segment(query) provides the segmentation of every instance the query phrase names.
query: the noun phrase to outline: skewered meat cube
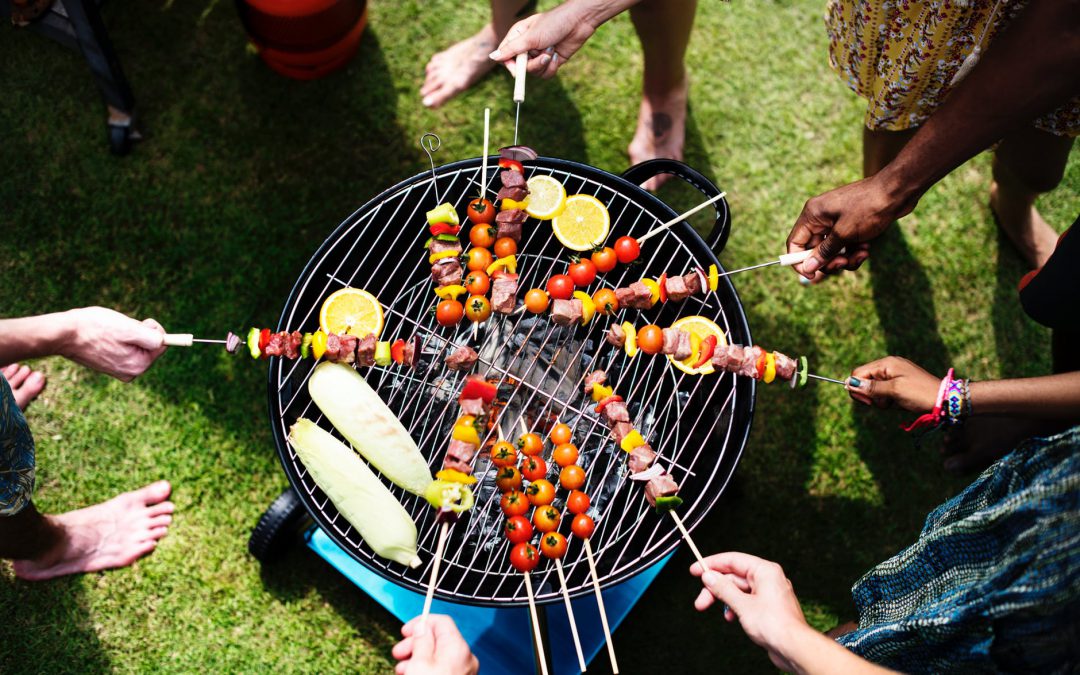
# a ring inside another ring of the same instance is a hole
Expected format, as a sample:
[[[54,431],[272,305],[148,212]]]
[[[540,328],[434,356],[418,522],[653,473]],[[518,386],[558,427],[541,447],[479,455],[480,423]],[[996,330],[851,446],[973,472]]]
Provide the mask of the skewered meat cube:
[[[607,342],[617,347],[623,347],[626,340],[626,335],[624,330],[619,324],[613,323],[609,328],[606,337]]]
[[[742,356],[737,374],[750,377],[756,377],[756,364],[761,352],[760,347],[744,347]]]
[[[504,170],[500,172],[500,179],[503,187],[526,188],[526,180],[522,174],[517,171],[511,170]]]
[[[516,303],[516,294],[518,282],[518,275],[511,273],[503,273],[493,279],[492,286],[492,295],[491,302],[493,310],[504,314],[508,314],[514,310]]]
[[[302,334],[298,331],[294,331],[291,333],[287,334],[285,341],[285,356],[289,359],[298,359],[300,346],[302,344],[303,338]]]
[[[665,289],[669,300],[676,301],[681,301],[689,297],[690,293],[687,288],[684,278],[680,276],[672,276],[665,279]]]
[[[356,345],[356,364],[362,367],[369,367],[374,365],[374,354],[376,346],[376,340],[374,334],[369,334],[359,339]],[[411,345],[413,341],[409,341],[406,345]]]
[[[666,355],[674,355],[676,352],[678,347],[680,330],[675,328],[662,328],[663,340],[662,353]]]
[[[773,352],[775,360],[775,365],[776,377],[783,380],[791,380],[795,374],[797,366],[796,361],[787,355],[777,352]]]
[[[415,336],[411,339],[407,340],[404,346],[402,356],[402,364],[413,369],[416,366],[417,354],[419,350],[419,337]],[[359,356],[359,346],[358,348],[358,358]]]
[[[651,506],[656,507],[656,498],[664,496],[673,496],[677,494],[679,490],[678,484],[671,478],[670,474],[665,473],[648,481],[645,487],[645,496]]]
[[[327,345],[324,353],[324,357],[326,360],[336,362],[341,348],[341,341],[339,336],[331,332],[327,337]]]
[[[687,331],[678,330],[678,341],[674,356],[675,360],[684,360],[690,357],[693,352],[690,335]]]
[[[586,396],[590,396],[593,390],[593,386],[597,384],[603,384],[606,380],[607,376],[605,371],[601,369],[598,369],[591,372],[586,378],[584,382],[584,392]]]
[[[498,200],[509,199],[517,202],[521,202],[527,197],[528,193],[526,189],[522,187],[517,187],[503,186],[498,192],[496,196]]]
[[[485,407],[482,399],[476,398],[478,399],[463,399],[458,402],[463,415],[481,416],[485,414]]]
[[[438,287],[460,284],[462,279],[462,271],[460,260],[456,257],[451,257],[437,261],[432,268],[432,279]]]
[[[356,337],[348,334],[340,336],[341,346],[338,353],[338,363],[353,364],[356,360],[356,355],[355,353],[358,341]]]
[[[470,465],[477,451],[477,446],[466,442],[455,439],[451,439],[446,454],[447,459],[455,459]],[[470,468],[469,473],[472,473]]]
[[[443,467],[444,469],[453,470],[463,473],[471,476],[472,470],[471,464],[462,461],[456,458],[450,457],[449,454],[444,458]]]
[[[611,434],[612,437],[616,443],[620,443],[628,434],[634,430],[633,425],[628,422],[617,422],[612,425]]]
[[[430,253],[435,254],[451,250],[459,254],[463,249],[459,241],[444,241],[437,239],[433,239],[429,247]]]
[[[285,351],[285,339],[281,333],[271,333],[267,345],[262,351],[267,356],[281,356]]]
[[[459,347],[446,357],[444,361],[446,366],[451,370],[460,371],[467,371],[474,365],[478,358],[477,352],[468,346]],[[468,414],[480,414],[478,413],[465,413]]]
[[[711,361],[712,365],[716,368],[724,371],[729,370],[729,366],[731,363],[731,350],[734,345],[717,345],[714,351]]]
[[[603,409],[603,413],[607,419],[609,424],[613,424],[621,422],[631,422],[626,404],[620,401],[614,401],[607,404]]]
[[[638,281],[625,288],[617,288],[615,292],[619,303],[619,307],[635,309],[649,309],[651,306],[651,290],[643,283]]]
[[[628,460],[628,467],[632,473],[640,473],[651,467],[657,456],[655,451],[648,444],[644,444],[633,449],[630,453]]]
[[[580,322],[583,317],[583,304],[579,299],[563,300],[557,299],[552,302],[552,311],[551,315],[552,321],[558,325],[563,326],[573,325]]]
[[[686,287],[688,295],[694,295],[702,291],[702,287],[701,278],[697,272],[691,272],[681,277]]]
[[[503,222],[497,223],[497,237],[502,238],[506,237],[512,239],[516,242],[520,242],[521,237],[522,225],[520,222],[514,221]]]

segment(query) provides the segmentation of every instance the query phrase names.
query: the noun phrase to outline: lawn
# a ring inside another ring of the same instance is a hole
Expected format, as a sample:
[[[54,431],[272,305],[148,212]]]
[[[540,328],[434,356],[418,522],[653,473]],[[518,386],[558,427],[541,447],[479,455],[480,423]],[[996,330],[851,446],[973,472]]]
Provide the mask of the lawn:
[[[426,165],[416,140],[427,130],[442,136],[441,162],[479,154],[483,106],[492,106],[495,138],[509,138],[513,123],[510,78],[500,71],[438,112],[423,109],[417,95],[428,53],[475,29],[487,3],[375,1],[359,55],[346,71],[307,85],[279,78],[252,56],[231,2],[167,2],[107,4],[106,19],[138,100],[146,139],[129,158],[108,155],[98,95],[80,57],[28,32],[3,29],[0,163],[8,170],[0,185],[0,316],[17,316],[97,303],[203,336],[275,322],[295,277],[326,234],[367,199]],[[286,484],[266,425],[265,367],[208,348],[170,351],[138,382],[127,386],[56,358],[37,363],[50,377],[47,391],[28,413],[40,454],[36,502],[45,512],[71,509],[162,477],[172,480],[179,512],[158,552],[129,569],[33,585],[16,581],[0,563],[0,672],[389,672],[399,623],[305,548],[264,570],[245,551],[251,525]],[[905,355],[940,373],[951,365],[974,379],[1047,373],[1049,334],[1022,315],[1013,289],[1026,267],[998,234],[986,205],[990,160],[984,154],[947,177],[879,247],[864,270],[807,290],[786,270],[766,270],[736,280],[756,340],[777,350],[808,355],[819,372],[837,375],[887,353]],[[838,388],[826,385],[799,391],[762,386],[749,447],[732,484],[696,537],[705,551],[742,550],[779,561],[788,570],[810,621],[821,630],[852,617],[849,586],[864,571],[913,539],[927,511],[966,483],[943,473],[934,443],[918,448],[897,427],[905,415],[856,408]],[[858,177],[862,105],[828,69],[821,0],[777,2],[702,2],[688,59],[693,80],[687,159],[729,193],[735,226],[722,261],[731,268],[776,255],[805,199]],[[621,172],[636,117],[641,58],[631,24],[624,16],[604,27],[557,80],[533,83],[523,114],[522,138],[543,153]],[[615,636],[621,662],[633,669],[769,671],[767,656],[717,614],[697,615],[690,604],[699,587],[685,571],[691,556],[681,549]],[[1080,212],[1080,162],[1074,152],[1063,185],[1039,205],[1060,231]],[[675,186],[660,192],[676,209],[694,204],[695,191]]]

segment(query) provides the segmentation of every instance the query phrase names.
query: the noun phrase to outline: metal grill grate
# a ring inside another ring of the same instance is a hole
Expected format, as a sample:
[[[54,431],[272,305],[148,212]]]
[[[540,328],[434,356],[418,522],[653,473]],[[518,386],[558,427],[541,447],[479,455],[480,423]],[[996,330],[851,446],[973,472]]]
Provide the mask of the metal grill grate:
[[[672,368],[666,358],[641,355],[632,360],[602,340],[612,320],[668,325],[681,315],[700,314],[715,320],[735,342],[749,343],[749,330],[733,287],[723,278],[720,291],[645,312],[621,311],[616,319],[597,316],[588,327],[558,327],[546,316],[496,314],[479,328],[479,347],[467,320],[455,330],[440,328],[429,311],[433,302],[425,242],[424,212],[435,206],[437,193],[461,212],[479,190],[480,159],[437,168],[438,190],[427,173],[408,180],[372,200],[339,226],[313,257],[294,288],[277,329],[314,331],[323,298],[345,285],[364,288],[380,298],[386,318],[382,340],[421,336],[419,368],[374,367],[361,372],[407,427],[433,471],[440,469],[452,424],[459,414],[456,400],[465,374],[448,371],[442,361],[455,345],[472,344],[481,355],[473,371],[500,382],[500,425],[507,440],[520,436],[519,418],[542,435],[545,422],[557,418],[573,427],[597,527],[592,539],[602,586],[618,583],[660,559],[677,545],[680,538],[670,519],[657,516],[647,507],[642,488],[625,477],[625,454],[610,440],[607,426],[582,396],[582,378],[595,367],[605,368],[617,391],[627,400],[633,420],[683,487],[684,505],[679,511],[690,529],[700,522],[726,485],[744,447],[752,413],[754,382],[729,375],[694,377]],[[316,522],[346,551],[379,574],[419,592],[425,591],[438,533],[433,510],[422,499],[389,486],[417,522],[422,567],[409,569],[374,556],[312,480],[286,440],[289,426],[302,415],[333,431],[306,393],[306,383],[314,363],[273,359],[270,365],[270,411],[275,439],[286,472]],[[510,569],[497,492],[486,457],[476,459],[476,507],[452,528],[435,594],[446,600],[502,605],[526,603],[523,577]],[[527,167],[527,175],[547,174],[563,182],[569,194],[590,193],[609,206],[614,235],[641,235],[674,215],[668,207],[636,186],[592,167],[542,157]],[[609,287],[625,286],[639,278],[717,264],[715,256],[685,222],[648,242],[639,265],[621,266],[599,280]],[[519,249],[519,295],[563,270],[568,260],[548,224],[527,221]],[[564,565],[571,596],[592,593],[582,543],[571,538]],[[543,563],[534,573],[538,603],[561,600],[555,566]],[[487,181],[490,194],[499,169],[491,167]],[[564,489],[554,504],[561,508]]]

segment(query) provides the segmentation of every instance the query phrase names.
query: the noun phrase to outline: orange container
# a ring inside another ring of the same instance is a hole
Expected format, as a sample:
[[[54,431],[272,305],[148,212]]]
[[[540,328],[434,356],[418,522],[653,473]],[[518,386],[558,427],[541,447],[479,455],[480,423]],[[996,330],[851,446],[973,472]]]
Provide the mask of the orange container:
[[[294,79],[307,80],[317,79],[338,70],[349,62],[356,53],[367,19],[367,0],[237,0],[237,7],[250,39],[267,65],[280,74]]]

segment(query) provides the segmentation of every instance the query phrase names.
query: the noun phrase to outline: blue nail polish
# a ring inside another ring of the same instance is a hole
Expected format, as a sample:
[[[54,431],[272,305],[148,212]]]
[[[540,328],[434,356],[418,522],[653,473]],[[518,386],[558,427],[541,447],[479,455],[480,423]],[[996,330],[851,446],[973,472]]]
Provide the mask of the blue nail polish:
[[[849,378],[848,384],[853,387],[857,388],[861,386],[861,381],[853,376]]]

